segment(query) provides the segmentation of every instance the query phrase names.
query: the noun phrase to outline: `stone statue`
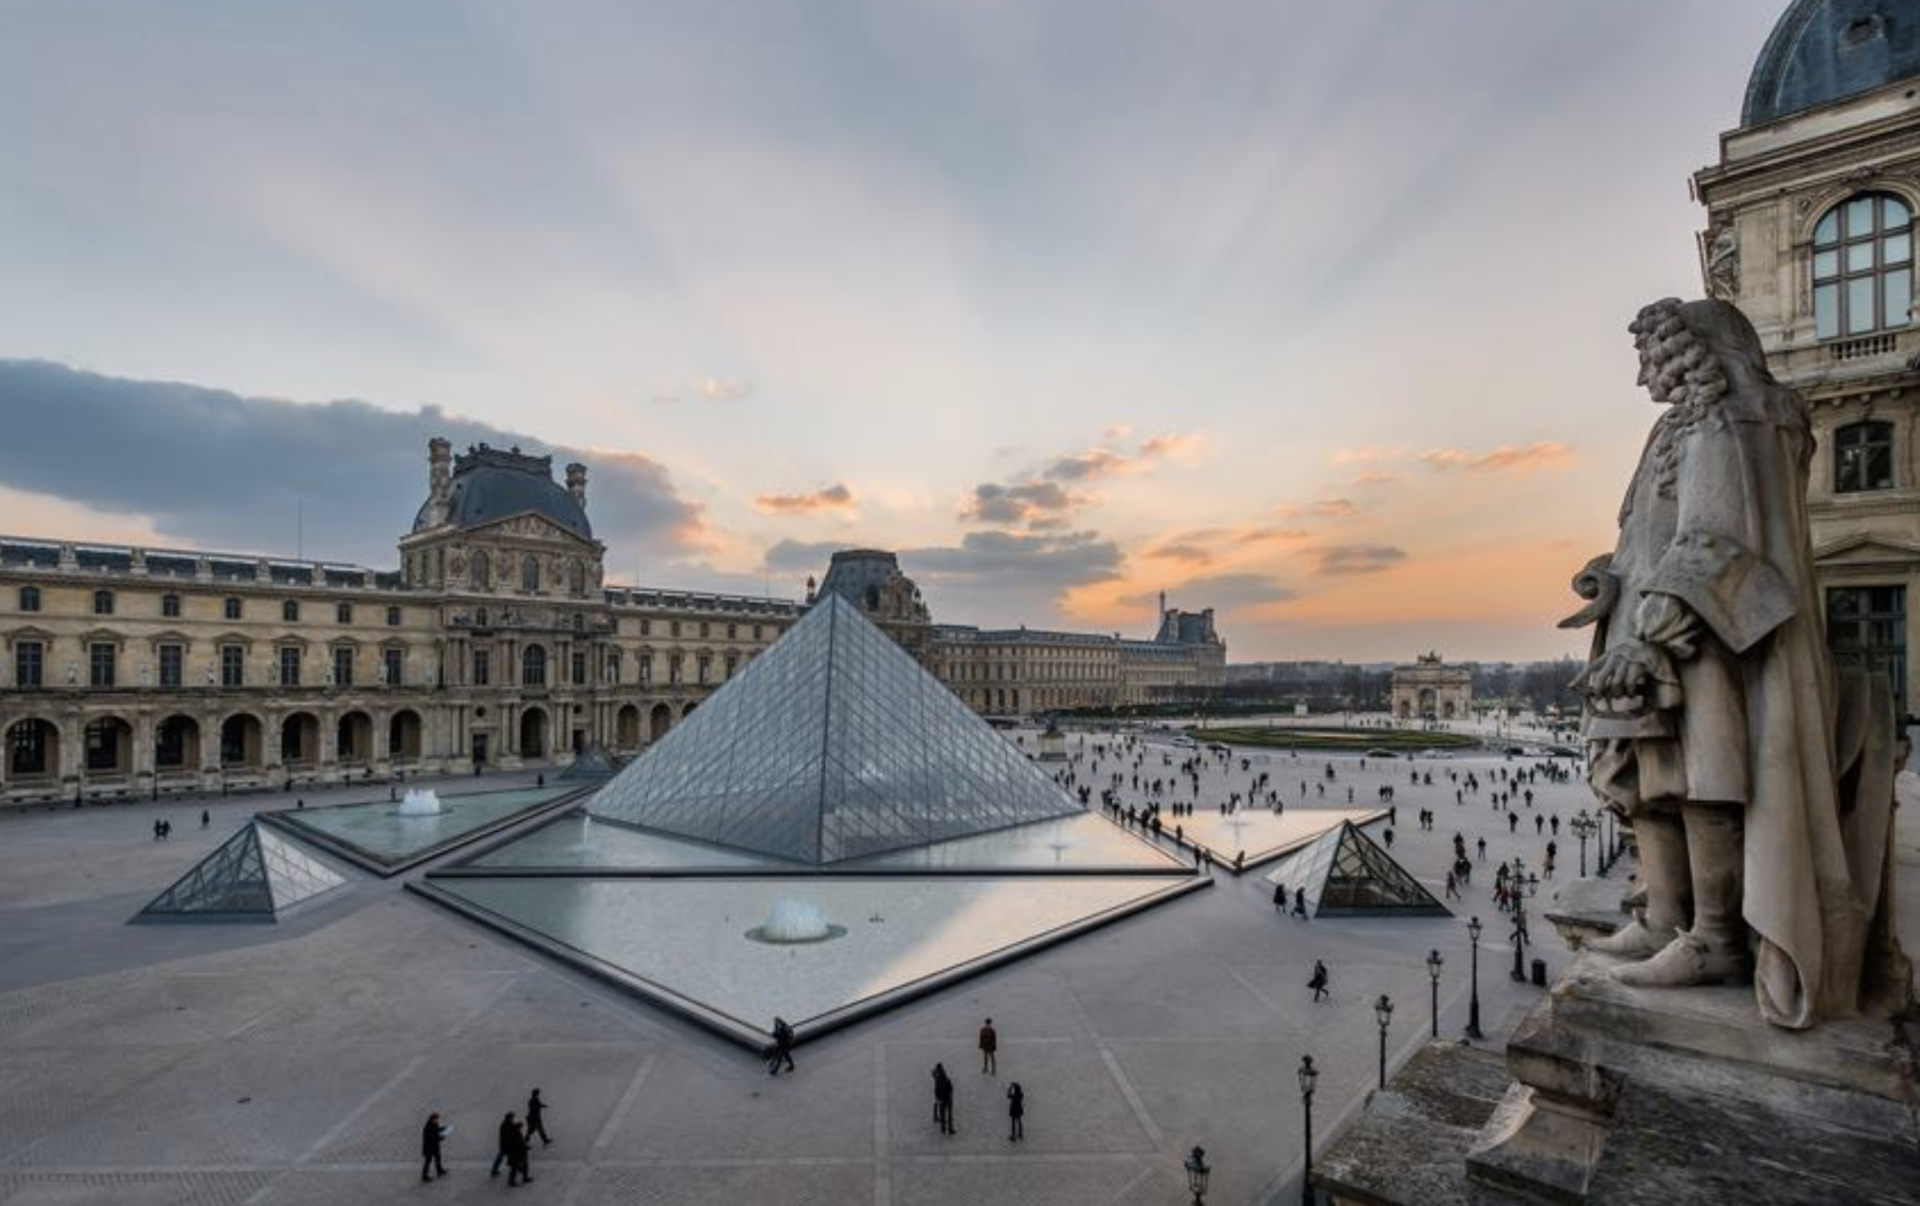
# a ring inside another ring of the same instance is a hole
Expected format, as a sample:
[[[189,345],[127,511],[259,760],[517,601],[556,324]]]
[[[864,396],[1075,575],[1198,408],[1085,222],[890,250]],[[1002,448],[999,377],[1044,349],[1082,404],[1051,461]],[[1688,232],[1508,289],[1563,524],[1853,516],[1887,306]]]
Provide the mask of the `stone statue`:
[[[1665,411],[1653,427],[1620,512],[1618,547],[1575,578],[1575,590],[1593,602],[1565,624],[1595,626],[1593,656],[1574,686],[1585,697],[1591,785],[1602,803],[1628,817],[1637,842],[1647,903],[1635,922],[1589,948],[1629,959],[1611,971],[1617,981],[1639,987],[1681,987],[1753,979],[1760,1013],[1772,1024],[1799,1029],[1856,1012],[1866,1003],[1902,1008],[1910,993],[1910,970],[1891,931],[1891,830],[1896,749],[1890,691],[1864,674],[1842,676],[1838,697],[1814,577],[1804,498],[1813,440],[1803,400],[1771,377],[1757,336],[1743,314],[1729,302],[1667,300],[1645,307],[1630,327],[1640,354],[1640,382]]]

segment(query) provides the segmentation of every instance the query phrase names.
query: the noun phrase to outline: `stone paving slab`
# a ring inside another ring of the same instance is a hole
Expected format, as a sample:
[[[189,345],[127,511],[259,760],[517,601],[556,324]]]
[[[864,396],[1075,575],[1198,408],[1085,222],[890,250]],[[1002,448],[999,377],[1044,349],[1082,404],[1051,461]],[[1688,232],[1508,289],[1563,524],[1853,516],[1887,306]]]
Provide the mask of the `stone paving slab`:
[[[243,1206],[270,1181],[272,1173],[261,1171],[206,1171],[175,1173],[146,1172],[24,1173],[0,1174],[0,1201],[10,1206]]]

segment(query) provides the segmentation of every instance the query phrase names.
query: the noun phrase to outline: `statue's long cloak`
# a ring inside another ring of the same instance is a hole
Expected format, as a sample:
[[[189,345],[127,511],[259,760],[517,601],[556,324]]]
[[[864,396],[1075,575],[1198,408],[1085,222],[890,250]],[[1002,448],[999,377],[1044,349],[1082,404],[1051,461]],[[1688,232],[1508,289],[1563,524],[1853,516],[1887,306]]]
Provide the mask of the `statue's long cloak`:
[[[1649,802],[1720,801],[1744,806],[1743,912],[1756,937],[1756,996],[1764,1018],[1797,1029],[1856,1011],[1867,922],[1876,909],[1885,847],[1860,852],[1850,868],[1837,799],[1832,671],[1818,598],[1804,501],[1813,440],[1798,396],[1770,381],[1738,387],[1692,414],[1677,410],[1662,417],[1630,487],[1613,564],[1622,592],[1600,642],[1609,647],[1634,639],[1634,607],[1649,592],[1676,596],[1706,628],[1694,651],[1672,662],[1682,701],[1678,711],[1653,713],[1625,730],[1590,725],[1593,736],[1635,737],[1642,791]]]

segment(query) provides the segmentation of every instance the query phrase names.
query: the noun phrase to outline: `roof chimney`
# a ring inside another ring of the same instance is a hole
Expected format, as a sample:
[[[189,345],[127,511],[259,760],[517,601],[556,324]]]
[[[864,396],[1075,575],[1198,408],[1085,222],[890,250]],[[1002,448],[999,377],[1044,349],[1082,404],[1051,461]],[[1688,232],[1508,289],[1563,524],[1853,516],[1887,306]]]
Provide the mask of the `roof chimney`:
[[[429,456],[429,481],[428,526],[437,527],[447,522],[449,505],[451,470],[451,443],[444,438],[435,437],[428,440]]]

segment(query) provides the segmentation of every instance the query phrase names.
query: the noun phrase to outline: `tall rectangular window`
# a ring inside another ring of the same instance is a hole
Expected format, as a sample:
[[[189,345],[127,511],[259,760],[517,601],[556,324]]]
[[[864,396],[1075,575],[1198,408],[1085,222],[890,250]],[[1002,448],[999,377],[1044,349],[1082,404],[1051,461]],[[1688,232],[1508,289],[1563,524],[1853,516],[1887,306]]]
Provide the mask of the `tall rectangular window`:
[[[1828,642],[1837,663],[1859,665],[1886,673],[1894,690],[1899,716],[1907,713],[1905,587],[1901,586],[1830,587],[1826,594]]]
[[[181,613],[181,600],[179,594],[167,593],[162,596],[162,604],[161,613],[164,618],[178,618]]]
[[[671,685],[678,685],[682,682],[683,672],[683,655],[679,653],[674,653],[670,655],[669,668],[669,680]]]
[[[333,685],[344,687],[353,685],[354,679],[355,650],[351,647],[335,647],[332,652]]]
[[[243,613],[243,604],[241,599],[237,597],[226,597],[223,602],[223,614],[225,619],[229,621],[237,621],[242,619]]]
[[[44,685],[44,647],[39,641],[23,641],[15,644],[14,669],[14,686],[24,689],[39,688]]]
[[[1893,488],[1893,424],[1881,421],[1866,421],[1840,427],[1834,434],[1834,452],[1835,492],[1850,493]]]
[[[403,685],[403,665],[404,651],[397,648],[388,648],[383,651],[384,679],[387,684],[393,686]]]
[[[245,646],[230,644],[220,647],[220,682],[223,687],[234,688],[243,686],[245,682]]]
[[[386,611],[386,624],[390,627],[399,627],[402,623],[402,609],[398,606],[387,606]]]
[[[300,685],[301,675],[301,649],[296,646],[286,646],[278,648],[279,675],[281,686],[296,687]]]
[[[585,652],[577,650],[571,654],[571,667],[572,681],[574,685],[587,685],[588,680],[587,671],[587,656]]]
[[[651,653],[642,653],[639,657],[638,673],[640,686],[650,686],[653,681],[653,661]]]
[[[90,646],[90,684],[96,688],[110,688],[115,686],[117,651],[112,643],[95,643]]]
[[[712,658],[710,654],[702,653],[697,656],[697,681],[703,685],[708,684],[711,680]]]
[[[476,686],[485,686],[490,685],[490,651],[483,649],[475,649],[472,654],[472,683]]]
[[[93,596],[93,610],[95,615],[114,615],[114,596],[111,590],[96,590]]]
[[[168,689],[177,689],[183,686],[184,647],[178,644],[163,644],[158,648],[159,687]]]

